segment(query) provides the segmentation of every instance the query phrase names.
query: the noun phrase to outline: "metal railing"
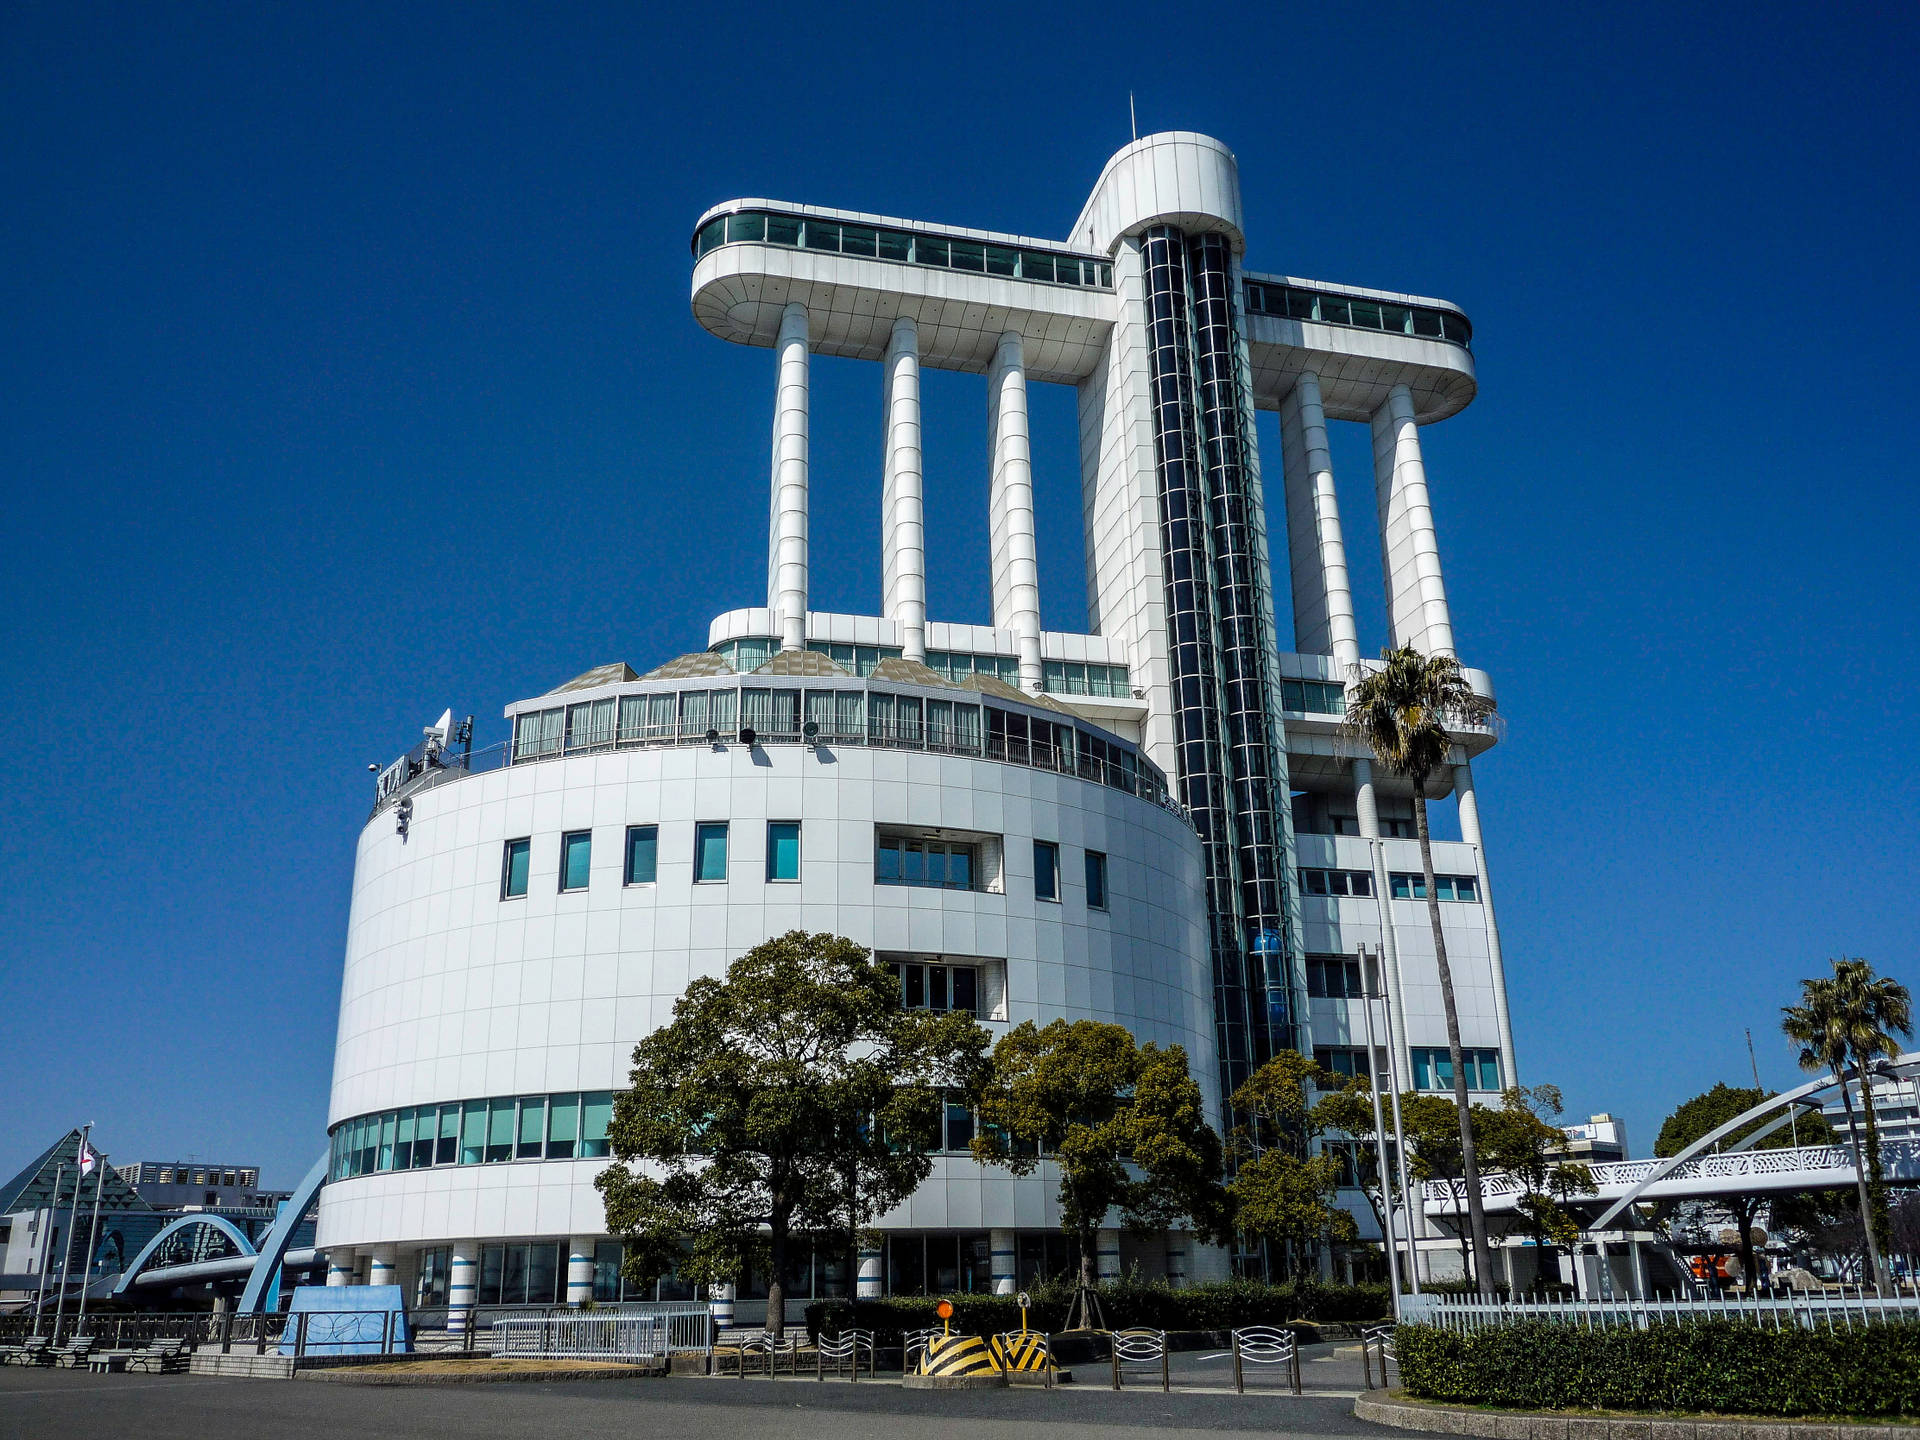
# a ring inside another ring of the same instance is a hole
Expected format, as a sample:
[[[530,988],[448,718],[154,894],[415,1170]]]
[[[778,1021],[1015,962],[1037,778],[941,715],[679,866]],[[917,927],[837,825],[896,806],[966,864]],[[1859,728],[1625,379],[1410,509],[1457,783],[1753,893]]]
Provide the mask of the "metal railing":
[[[1284,1365],[1292,1393],[1301,1394],[1303,1390],[1297,1337],[1291,1329],[1260,1326],[1233,1330],[1231,1335],[1235,1392],[1245,1393],[1245,1365]]]
[[[495,1321],[492,1330],[492,1353],[497,1357],[528,1359],[558,1359],[656,1361],[666,1356],[665,1327],[657,1316],[592,1313],[534,1318],[505,1318]]]
[[[1920,1296],[1881,1297],[1859,1289],[1855,1293],[1821,1294],[1797,1293],[1776,1297],[1669,1298],[1566,1301],[1542,1300],[1470,1301],[1429,1294],[1403,1296],[1401,1320],[1463,1332],[1535,1322],[1567,1324],[1589,1329],[1638,1328],[1729,1320],[1744,1321],[1778,1331],[1793,1328],[1839,1331],[1880,1324],[1920,1323]]]

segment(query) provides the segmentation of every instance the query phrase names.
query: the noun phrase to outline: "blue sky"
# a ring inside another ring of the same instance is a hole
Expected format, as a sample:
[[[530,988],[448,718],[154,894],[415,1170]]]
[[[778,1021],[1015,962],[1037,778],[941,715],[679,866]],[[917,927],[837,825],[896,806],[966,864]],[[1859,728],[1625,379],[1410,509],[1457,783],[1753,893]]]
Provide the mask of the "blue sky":
[[[388,760],[449,704],[499,739],[501,706],[613,658],[643,667],[703,643],[711,613],[761,599],[771,358],[706,337],[686,305],[691,222],[715,200],[756,194],[1061,235],[1128,124],[1215,133],[1239,154],[1255,268],[1446,296],[1474,317],[1482,397],[1425,439],[1461,654],[1497,677],[1508,737],[1479,770],[1524,1078],[1561,1083],[1571,1111],[1624,1113],[1642,1152],[1672,1104],[1721,1079],[1744,1082],[1749,1025],[1769,1084],[1793,1074],[1774,1021],[1798,979],[1844,951],[1918,983],[1914,765],[1916,560],[1916,13],[1905,7],[1247,7],[1209,22],[1175,7],[925,12],[894,6],[658,13],[638,6],[15,6],[0,23],[0,564],[8,600],[0,683],[16,738],[0,758],[0,1173],[86,1118],[115,1157],[254,1158],[289,1185],[321,1149],[353,843],[370,798],[366,763]],[[878,600],[878,372],[830,360],[816,367],[815,606],[871,612]],[[977,376],[927,381],[934,617],[986,620],[984,399]],[[1045,623],[1084,623],[1070,395],[1040,387],[1035,436]],[[1334,451],[1356,539],[1370,533],[1363,432],[1343,426]],[[1354,544],[1365,644],[1384,639],[1377,551]]]

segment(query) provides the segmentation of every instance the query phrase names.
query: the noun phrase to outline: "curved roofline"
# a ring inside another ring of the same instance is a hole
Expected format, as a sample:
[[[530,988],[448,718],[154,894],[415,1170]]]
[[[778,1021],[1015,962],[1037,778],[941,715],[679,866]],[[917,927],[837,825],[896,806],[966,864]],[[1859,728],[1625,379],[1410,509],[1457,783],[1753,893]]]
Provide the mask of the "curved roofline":
[[[741,197],[718,203],[699,215],[690,238],[690,251],[696,246],[699,233],[713,219],[735,213],[764,210],[810,218],[854,223],[882,228],[903,229],[963,239],[984,241],[1020,248],[1041,249],[1086,260],[1102,261],[1106,258],[1088,250],[1076,249],[1067,241],[902,217],[813,205],[761,197]]]

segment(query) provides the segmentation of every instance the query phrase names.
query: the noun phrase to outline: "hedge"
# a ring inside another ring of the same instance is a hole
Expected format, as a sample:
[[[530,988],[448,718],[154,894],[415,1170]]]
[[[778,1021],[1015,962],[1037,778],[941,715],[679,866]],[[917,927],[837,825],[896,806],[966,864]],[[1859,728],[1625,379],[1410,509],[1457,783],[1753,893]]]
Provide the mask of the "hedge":
[[[1117,1327],[1138,1325],[1167,1330],[1223,1330],[1253,1325],[1282,1325],[1292,1321],[1350,1322],[1385,1318],[1391,1308],[1385,1285],[1323,1285],[1310,1280],[1272,1284],[1240,1280],[1175,1289],[1164,1284],[1125,1280],[1099,1287],[1098,1293],[1108,1325]],[[1020,1312],[1013,1295],[958,1294],[815,1302],[805,1309],[806,1325],[811,1335],[833,1334],[852,1327],[874,1330],[882,1343],[896,1343],[905,1331],[938,1326],[935,1308],[943,1297],[954,1304],[953,1328],[965,1334],[987,1335],[1019,1328]],[[1033,1286],[1028,1322],[1033,1328],[1053,1332],[1063,1328],[1075,1292],[1069,1284]]]
[[[1887,1416],[1920,1414],[1920,1323],[1901,1322],[1833,1332],[1796,1328],[1777,1331],[1748,1321],[1713,1320],[1690,1324],[1596,1330],[1548,1321],[1461,1333],[1424,1325],[1399,1326],[1396,1349],[1403,1388],[1410,1398],[1541,1410],[1583,1409],[1700,1412],[1779,1416]]]

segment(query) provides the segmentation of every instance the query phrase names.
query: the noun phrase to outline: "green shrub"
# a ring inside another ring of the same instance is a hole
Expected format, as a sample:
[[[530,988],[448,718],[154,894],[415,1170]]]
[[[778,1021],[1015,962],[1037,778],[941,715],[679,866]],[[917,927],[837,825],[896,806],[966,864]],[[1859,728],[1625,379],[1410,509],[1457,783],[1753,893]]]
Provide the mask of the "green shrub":
[[[1282,1325],[1298,1321],[1347,1322],[1382,1319],[1390,1312],[1385,1285],[1323,1285],[1309,1280],[1273,1285],[1242,1279],[1177,1289],[1161,1283],[1128,1279],[1099,1287],[1098,1294],[1109,1327],[1142,1326],[1166,1330],[1223,1330],[1254,1325]],[[958,1294],[943,1296],[818,1301],[806,1308],[806,1324],[810,1335],[860,1328],[874,1330],[882,1344],[897,1343],[905,1331],[939,1326],[935,1308],[942,1297],[953,1303],[952,1327],[962,1333],[984,1335],[1019,1329],[1021,1316],[1014,1296]],[[1032,1286],[1028,1324],[1036,1330],[1058,1331],[1065,1323],[1074,1293],[1072,1284],[1051,1283]]]
[[[1589,1409],[1715,1412],[1760,1415],[1909,1415],[1920,1413],[1920,1323],[1894,1323],[1834,1333],[1796,1328],[1777,1331],[1746,1321],[1713,1320],[1690,1324],[1599,1330],[1552,1322],[1533,1322],[1463,1333],[1422,1325],[1401,1325],[1396,1347],[1403,1388],[1413,1398],[1544,1410]]]

